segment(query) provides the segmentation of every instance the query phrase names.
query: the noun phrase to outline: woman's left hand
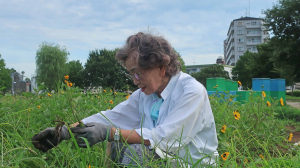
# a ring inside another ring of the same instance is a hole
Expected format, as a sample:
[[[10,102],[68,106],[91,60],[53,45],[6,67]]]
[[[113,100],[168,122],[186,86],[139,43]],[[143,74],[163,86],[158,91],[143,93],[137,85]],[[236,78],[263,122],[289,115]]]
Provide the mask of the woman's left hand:
[[[110,135],[111,131],[111,126],[93,122],[91,123],[84,124],[84,127],[77,127],[71,128],[71,130],[75,135],[76,140],[78,144],[78,146],[86,148],[88,146],[82,138],[86,138],[90,146],[91,146],[99,142],[105,141],[107,136],[108,136],[108,139],[107,139],[110,143],[111,139]]]

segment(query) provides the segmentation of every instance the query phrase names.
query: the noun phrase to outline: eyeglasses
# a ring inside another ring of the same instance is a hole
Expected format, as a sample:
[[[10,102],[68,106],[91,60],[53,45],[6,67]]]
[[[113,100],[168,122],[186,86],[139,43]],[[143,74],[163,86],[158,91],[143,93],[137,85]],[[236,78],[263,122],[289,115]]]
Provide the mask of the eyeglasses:
[[[140,71],[139,73],[129,74],[125,74],[127,78],[128,77],[130,80],[134,80],[135,79],[140,80],[141,74],[142,74]]]

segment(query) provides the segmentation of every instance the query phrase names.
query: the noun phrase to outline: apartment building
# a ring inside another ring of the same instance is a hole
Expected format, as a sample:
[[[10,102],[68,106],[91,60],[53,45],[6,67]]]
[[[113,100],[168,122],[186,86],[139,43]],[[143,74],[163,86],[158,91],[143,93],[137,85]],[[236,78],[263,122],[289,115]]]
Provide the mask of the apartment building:
[[[251,52],[257,52],[257,45],[263,43],[265,38],[269,37],[268,33],[265,29],[263,25],[263,20],[259,18],[249,17],[241,17],[241,18],[233,20],[230,24],[228,31],[226,40],[224,40],[224,56],[225,64],[228,65],[235,66],[235,65],[238,60],[247,50]]]

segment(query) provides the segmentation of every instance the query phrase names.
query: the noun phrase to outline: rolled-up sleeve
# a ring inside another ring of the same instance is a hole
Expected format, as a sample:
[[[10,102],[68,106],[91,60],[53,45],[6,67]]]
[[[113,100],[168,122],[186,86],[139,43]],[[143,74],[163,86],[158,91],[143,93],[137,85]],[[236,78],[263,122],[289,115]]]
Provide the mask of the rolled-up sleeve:
[[[116,106],[111,110],[102,111],[98,113],[88,117],[82,120],[83,123],[87,123],[94,122],[100,123],[108,125],[112,125],[111,124],[108,120],[112,122],[114,126],[124,129],[131,130],[140,127],[140,121],[138,109],[139,103],[140,90],[136,90],[132,95],[131,94],[127,100],[121,103]]]

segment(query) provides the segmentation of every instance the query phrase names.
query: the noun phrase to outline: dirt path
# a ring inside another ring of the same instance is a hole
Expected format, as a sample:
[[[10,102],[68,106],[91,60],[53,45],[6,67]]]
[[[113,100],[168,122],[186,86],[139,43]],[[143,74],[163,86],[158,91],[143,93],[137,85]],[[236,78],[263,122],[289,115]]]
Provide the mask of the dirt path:
[[[298,102],[286,101],[287,105],[289,105],[298,109],[300,109],[300,102]]]

